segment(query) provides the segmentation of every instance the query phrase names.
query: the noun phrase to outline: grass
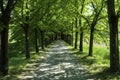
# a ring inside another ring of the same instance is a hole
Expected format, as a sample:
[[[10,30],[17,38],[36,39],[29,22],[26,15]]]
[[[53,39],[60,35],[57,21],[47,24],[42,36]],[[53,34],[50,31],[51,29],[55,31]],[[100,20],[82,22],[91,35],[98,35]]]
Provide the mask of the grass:
[[[117,73],[110,73],[109,68],[109,62],[110,64],[109,59],[109,48],[108,50],[106,46],[96,45],[98,46],[94,45],[93,51],[93,55],[92,57],[88,56],[88,45],[85,44],[84,47],[84,51],[86,51],[82,53],[77,50],[76,51],[73,55],[77,58],[78,58],[79,62],[83,65],[84,65],[87,70],[92,74],[93,74],[93,75],[96,79],[97,80],[120,80],[120,74],[119,69]]]
[[[17,71],[18,72],[24,67],[25,67],[26,64],[33,61],[33,60],[37,60],[40,56],[40,54],[32,53],[31,52],[31,56],[30,60],[26,60],[24,56],[25,55],[19,55],[21,56],[11,58],[9,62],[9,64],[10,68],[9,66],[10,71],[9,69],[10,74],[13,74],[15,71],[15,75]]]
[[[20,55],[15,57],[11,57],[9,60],[9,74],[8,75],[4,77],[1,75],[0,74],[0,79],[4,78],[2,79],[4,80],[5,79],[6,80],[6,77],[13,79],[12,78],[13,75],[17,75],[21,74],[22,70],[23,72],[23,68],[25,68],[29,62],[31,64],[37,61],[38,60],[43,60],[39,58],[42,56],[44,56],[44,54],[39,54],[41,53],[36,54],[35,52],[31,52],[31,58],[28,60],[25,59],[25,55],[21,54]]]
[[[86,44],[84,44],[84,52],[82,53],[77,50],[74,49],[70,47],[71,50],[74,51],[73,55],[79,60],[80,64],[84,65],[87,70],[97,79],[95,80],[120,80],[120,75],[119,71],[118,73],[110,73],[109,70],[109,48],[108,50],[106,46],[96,45],[94,45],[93,52],[93,56],[91,57],[86,55],[88,55],[88,45]],[[22,54],[15,56],[17,57],[11,57],[9,61],[9,75],[12,79],[12,75],[19,75],[22,71],[22,70],[28,63],[32,63],[31,64],[38,60],[41,57],[39,56],[43,56],[43,54],[38,54],[40,53],[36,54],[35,52],[32,52],[31,55],[31,59],[29,60],[25,60],[24,54],[20,55]],[[0,79],[4,77],[0,76]],[[47,46],[50,47],[50,46],[51,45]],[[67,47],[67,44],[66,45]]]
[[[44,56],[45,56],[45,53],[43,53],[47,50],[46,49],[50,47],[50,45],[47,46],[45,50],[44,50],[40,49],[38,54],[37,52],[36,54],[33,50],[33,52],[30,52],[30,54],[31,58],[28,60],[25,59],[25,54],[23,52],[25,51],[22,51],[22,48],[19,48],[19,49],[15,47],[11,47],[13,46],[11,44],[9,51],[10,51],[9,58],[10,58],[9,61],[9,72],[7,76],[2,76],[2,74],[0,74],[0,80],[2,79],[3,80],[16,80],[17,78],[13,75],[20,75],[23,71],[23,69],[27,67],[27,64],[31,64],[39,61],[42,61]],[[15,79],[13,79],[14,76]]]

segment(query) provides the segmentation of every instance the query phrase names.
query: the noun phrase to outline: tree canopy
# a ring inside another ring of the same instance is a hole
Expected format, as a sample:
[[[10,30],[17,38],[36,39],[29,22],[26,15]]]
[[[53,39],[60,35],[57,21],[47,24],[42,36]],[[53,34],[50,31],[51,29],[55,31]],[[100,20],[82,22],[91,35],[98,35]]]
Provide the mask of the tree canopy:
[[[64,40],[65,41],[76,48],[76,50],[79,46],[79,50],[81,53],[84,52],[84,43],[88,45],[89,45],[88,52],[89,57],[94,55],[93,50],[94,52],[94,44],[100,44],[105,45],[109,48],[110,52],[110,69],[113,73],[114,72],[118,71],[119,67],[119,43],[118,45],[119,37],[118,35],[119,31],[119,27],[120,5],[119,6],[120,0],[0,0],[0,47],[1,45],[0,54],[0,70],[4,75],[8,74],[9,67],[8,63],[9,59],[7,58],[11,57],[7,55],[11,55],[20,54],[24,53],[26,59],[30,59],[31,51],[35,50],[37,54],[38,52],[39,54],[39,49],[45,49],[46,46],[55,40],[60,39]],[[17,53],[12,53],[12,49],[13,50],[17,49],[19,50],[15,52]]]

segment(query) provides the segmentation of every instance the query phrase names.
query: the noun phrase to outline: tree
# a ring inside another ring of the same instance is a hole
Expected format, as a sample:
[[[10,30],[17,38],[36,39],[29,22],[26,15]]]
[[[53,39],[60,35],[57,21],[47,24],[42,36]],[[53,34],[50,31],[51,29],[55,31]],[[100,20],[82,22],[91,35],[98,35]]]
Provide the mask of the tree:
[[[118,17],[120,16],[116,15],[115,9],[115,5],[113,4],[115,4],[115,0],[107,0],[107,4],[108,18],[109,22],[110,34],[110,71],[113,72],[117,72],[119,69],[119,54],[118,39]]]
[[[90,10],[94,10],[93,11],[91,15],[89,13],[90,17],[91,19],[92,17],[91,21],[89,18],[88,20],[89,16],[88,17],[87,19],[85,16],[82,16],[86,21],[90,27],[90,36],[89,47],[89,51],[88,55],[91,56],[93,55],[93,45],[94,35],[95,27],[97,23],[100,19],[102,19],[100,16],[102,9],[103,11],[104,4],[104,0],[102,0],[98,2],[91,2],[88,6],[92,9]],[[91,5],[90,6],[90,4],[91,4]]]
[[[0,71],[4,74],[2,75],[7,75],[8,73],[9,68],[8,67],[8,36],[9,24],[11,13],[14,8],[15,4],[16,6],[17,0],[7,0],[9,1],[0,0],[0,8],[1,12],[0,21],[1,24],[0,25],[4,26],[2,28],[1,34],[0,32],[1,36],[1,46],[0,61]]]
[[[22,4],[23,2],[22,7],[22,16],[23,20],[22,18],[23,22],[21,26],[23,28],[25,35],[25,47],[26,51],[25,56],[26,54],[26,59],[30,59],[30,55],[29,44],[29,33],[30,23],[29,25],[30,17],[30,13],[28,5],[29,5],[28,2],[30,0],[26,0],[25,3],[23,0]],[[24,12],[25,10],[25,14]],[[25,6],[24,7],[24,5],[25,5]],[[26,15],[23,15],[24,14]]]
[[[82,17],[80,16],[79,24],[80,26],[80,40],[79,51],[82,52],[83,52],[83,32],[82,21]],[[81,4],[82,4],[80,12],[80,15],[82,15],[84,9],[85,3],[84,5],[85,1],[86,0],[82,0]]]
[[[78,41],[78,28],[79,24],[78,26],[79,21],[78,17],[79,19],[79,10],[78,12],[79,6],[79,0],[75,0],[74,2],[76,3],[74,3],[75,9],[75,30],[76,28],[75,35],[75,44],[74,48],[77,49]]]
[[[78,27],[78,18],[75,18],[75,30],[76,28],[75,37],[75,43],[74,48],[77,49],[78,39],[78,29],[77,31]]]

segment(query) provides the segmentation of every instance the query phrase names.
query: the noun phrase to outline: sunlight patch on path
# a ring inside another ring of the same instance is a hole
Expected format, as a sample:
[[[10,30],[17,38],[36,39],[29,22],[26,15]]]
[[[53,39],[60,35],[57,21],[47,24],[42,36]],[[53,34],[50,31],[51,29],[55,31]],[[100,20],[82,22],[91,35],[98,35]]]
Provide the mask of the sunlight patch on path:
[[[28,70],[27,70],[24,72],[23,72],[22,76],[19,76],[19,79],[24,80],[95,80],[91,78],[90,79],[90,74],[83,68],[81,64],[79,64],[78,60],[77,60],[69,53],[72,53],[72,51],[70,51],[63,41],[59,41],[59,40],[55,42],[54,41],[54,45],[53,43],[50,48],[46,51],[46,57],[44,61],[39,63],[38,61],[37,65],[33,64],[29,64],[28,66],[29,66]]]

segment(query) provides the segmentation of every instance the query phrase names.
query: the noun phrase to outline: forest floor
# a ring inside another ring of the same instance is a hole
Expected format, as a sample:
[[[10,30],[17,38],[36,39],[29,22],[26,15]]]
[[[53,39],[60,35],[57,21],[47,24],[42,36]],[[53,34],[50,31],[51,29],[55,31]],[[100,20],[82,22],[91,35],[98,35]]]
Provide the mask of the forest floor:
[[[41,60],[37,60],[37,61],[31,64],[32,63],[27,64],[27,66],[23,69],[19,75],[15,74],[17,75],[12,75],[12,78],[8,77],[4,78],[4,80],[11,80],[9,79],[16,80],[94,80],[94,79],[86,69],[80,64],[79,60],[76,59],[78,58],[76,58],[70,53],[74,53],[74,49],[69,47],[65,42],[58,40],[54,42],[50,45],[48,46],[50,47],[45,50],[46,55],[42,61]]]

